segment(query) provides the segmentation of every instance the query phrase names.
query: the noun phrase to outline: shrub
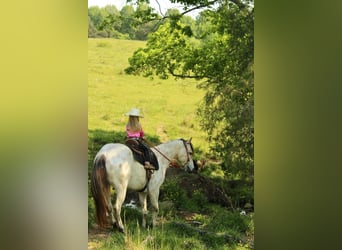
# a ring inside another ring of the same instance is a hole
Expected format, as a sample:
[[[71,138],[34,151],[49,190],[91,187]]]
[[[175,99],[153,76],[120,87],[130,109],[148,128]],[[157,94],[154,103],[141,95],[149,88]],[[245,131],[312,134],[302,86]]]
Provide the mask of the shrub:
[[[97,31],[95,35],[96,38],[107,38],[108,36],[108,32],[106,31]]]
[[[184,204],[187,203],[188,198],[187,197],[186,192],[184,189],[180,188],[179,181],[175,178],[176,179],[166,180],[164,183],[162,187],[163,193],[163,200],[168,200],[173,202],[176,208],[184,207]]]

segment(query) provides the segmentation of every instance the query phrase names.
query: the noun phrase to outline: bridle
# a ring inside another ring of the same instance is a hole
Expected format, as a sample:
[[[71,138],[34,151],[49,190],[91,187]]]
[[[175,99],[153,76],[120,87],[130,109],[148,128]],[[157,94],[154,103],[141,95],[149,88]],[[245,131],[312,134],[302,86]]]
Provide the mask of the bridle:
[[[190,161],[190,153],[188,149],[187,144],[189,144],[191,148],[192,152],[191,153],[193,152],[193,147],[191,143],[191,138],[187,141],[183,139],[181,139],[186,150],[187,156],[187,162],[182,166],[175,161],[173,160],[171,160],[164,154],[154,146],[149,145],[149,144],[145,139],[145,141],[150,147],[154,149],[159,153],[166,159],[169,161],[169,167],[174,168],[178,168],[185,167]],[[147,169],[146,171],[146,181],[147,179],[145,186],[140,190],[137,192],[143,192],[148,186],[151,176],[151,171],[150,173]]]
[[[190,161],[190,154],[194,153],[193,152],[193,147],[191,143],[191,138],[190,138],[189,142],[183,139],[181,139],[186,150],[187,156],[187,161],[186,163],[187,165]],[[187,144],[189,144],[191,148],[192,152],[190,153],[188,149]]]
[[[184,167],[189,164],[190,160],[190,155],[192,152],[190,153],[188,149],[187,144],[189,144],[193,152],[193,147],[191,143],[191,139],[190,138],[189,142],[183,139],[183,138],[181,139],[186,150],[187,157],[187,161],[183,166],[178,163],[175,161],[168,158],[168,157],[155,147],[153,145],[152,149],[153,148],[159,153],[166,159],[169,161],[169,167],[174,168],[179,168]]]

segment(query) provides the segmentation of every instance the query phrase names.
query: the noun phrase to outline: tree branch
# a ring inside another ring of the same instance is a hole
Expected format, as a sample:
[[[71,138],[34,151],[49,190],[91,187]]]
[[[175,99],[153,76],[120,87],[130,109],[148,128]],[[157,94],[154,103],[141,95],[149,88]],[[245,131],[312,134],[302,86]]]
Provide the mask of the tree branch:
[[[214,0],[206,3],[195,6],[185,11],[180,13],[180,16],[183,16],[188,13],[198,9],[211,6],[220,1],[221,0]],[[157,18],[149,20],[150,21],[158,21],[158,23],[154,26],[153,30],[165,19],[170,18],[170,16],[166,16],[162,13],[161,8],[161,6],[158,0],[155,0],[155,1],[158,5],[159,11],[162,16],[162,18]],[[242,9],[246,8],[246,5],[240,0],[228,0],[230,1],[237,5],[240,9]]]
[[[246,8],[246,4],[245,4],[240,0],[228,0],[230,1],[237,5],[240,9],[242,9]]]
[[[219,1],[217,0],[213,0],[215,1],[207,2],[209,3],[199,5],[192,8],[188,10],[185,10],[187,11],[181,13],[180,15],[182,16],[188,13],[197,9],[204,8],[202,7],[207,7],[216,3],[217,2]]]
[[[160,14],[163,16],[165,15],[162,13],[161,6],[158,0],[155,0],[155,1],[158,5]]]
[[[183,75],[174,73],[174,71],[172,69],[168,68],[169,73],[173,76],[176,77],[178,77],[184,79],[186,78],[191,79],[201,79],[204,77],[200,76],[192,75],[193,76],[189,75]]]
[[[186,14],[197,9],[199,9],[210,6],[214,4],[220,0],[212,0],[214,1],[208,2],[209,3],[199,5],[185,11],[179,14],[180,16],[184,16]],[[157,3],[159,7],[160,14],[162,15],[162,18],[157,18],[149,20],[148,22],[151,21],[159,21],[154,25],[153,30],[157,30],[156,29],[160,23],[164,20],[168,18],[170,18],[170,16],[166,16],[162,13],[160,4],[159,4],[158,0],[155,0]]]

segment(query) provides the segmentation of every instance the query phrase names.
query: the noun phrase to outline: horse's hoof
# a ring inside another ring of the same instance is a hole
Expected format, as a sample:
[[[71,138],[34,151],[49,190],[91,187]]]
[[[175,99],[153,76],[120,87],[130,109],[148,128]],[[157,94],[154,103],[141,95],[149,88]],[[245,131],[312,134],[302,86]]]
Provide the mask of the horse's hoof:
[[[113,231],[117,231],[117,230],[122,233],[124,233],[124,228],[123,227],[119,227],[115,222],[113,225]]]

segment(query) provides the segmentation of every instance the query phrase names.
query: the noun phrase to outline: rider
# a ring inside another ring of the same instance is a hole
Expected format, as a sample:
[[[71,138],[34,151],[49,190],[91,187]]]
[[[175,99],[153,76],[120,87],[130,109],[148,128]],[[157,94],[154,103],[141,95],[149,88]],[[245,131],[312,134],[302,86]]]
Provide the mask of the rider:
[[[145,160],[144,165],[145,163],[145,169],[154,169],[154,167],[150,164],[151,160],[148,146],[144,143],[145,138],[144,136],[144,132],[140,123],[139,118],[144,116],[140,114],[140,110],[136,108],[132,108],[126,115],[129,116],[128,122],[127,122],[126,126],[127,138],[133,139],[137,139],[139,142],[140,147],[142,148],[144,152]]]

